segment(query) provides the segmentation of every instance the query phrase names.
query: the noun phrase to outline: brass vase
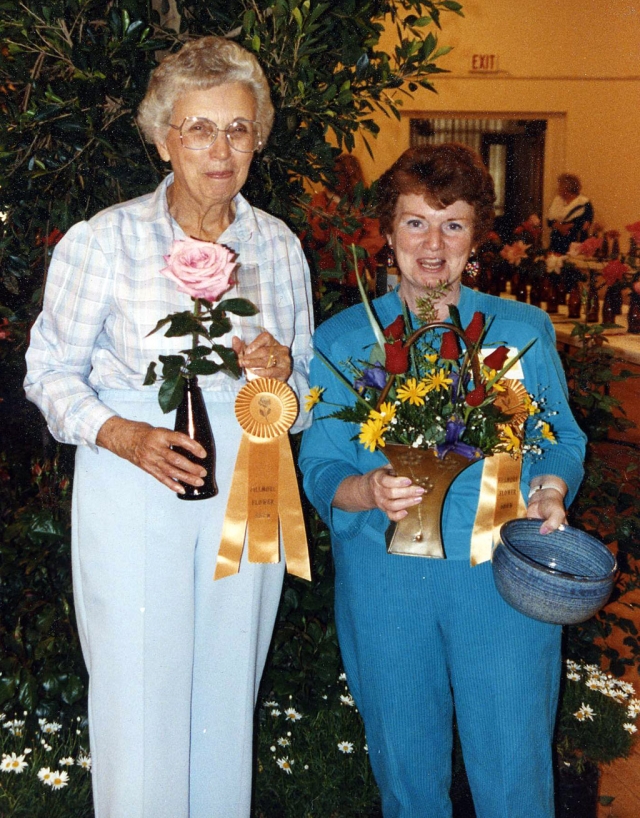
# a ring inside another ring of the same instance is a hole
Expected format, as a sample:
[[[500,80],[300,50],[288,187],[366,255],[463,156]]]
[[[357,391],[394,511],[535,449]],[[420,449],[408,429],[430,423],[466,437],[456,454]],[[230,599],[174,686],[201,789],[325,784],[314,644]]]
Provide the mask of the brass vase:
[[[455,452],[449,452],[441,460],[434,449],[418,449],[405,445],[387,444],[383,451],[397,476],[409,477],[414,483],[424,488],[425,492],[421,503],[408,509],[408,515],[397,523],[391,523],[386,531],[387,551],[393,554],[444,559],[445,555],[441,535],[441,516],[445,498],[452,483],[458,475],[475,461],[469,459]]]

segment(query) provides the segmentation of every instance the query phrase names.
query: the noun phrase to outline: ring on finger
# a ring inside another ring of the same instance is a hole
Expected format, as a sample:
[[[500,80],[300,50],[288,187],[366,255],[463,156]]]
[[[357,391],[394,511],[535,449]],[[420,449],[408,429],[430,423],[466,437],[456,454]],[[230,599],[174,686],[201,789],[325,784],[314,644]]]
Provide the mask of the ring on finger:
[[[269,356],[267,363],[266,368],[272,368],[276,366],[277,364],[277,360],[274,354],[272,352]]]

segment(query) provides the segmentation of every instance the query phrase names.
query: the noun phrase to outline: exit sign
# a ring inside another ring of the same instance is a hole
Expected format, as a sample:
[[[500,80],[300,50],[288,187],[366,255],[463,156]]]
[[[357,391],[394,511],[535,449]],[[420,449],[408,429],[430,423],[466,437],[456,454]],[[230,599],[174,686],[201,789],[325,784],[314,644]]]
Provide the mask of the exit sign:
[[[487,73],[496,72],[499,70],[498,65],[498,54],[473,54],[471,60],[471,71],[476,72],[483,72]]]

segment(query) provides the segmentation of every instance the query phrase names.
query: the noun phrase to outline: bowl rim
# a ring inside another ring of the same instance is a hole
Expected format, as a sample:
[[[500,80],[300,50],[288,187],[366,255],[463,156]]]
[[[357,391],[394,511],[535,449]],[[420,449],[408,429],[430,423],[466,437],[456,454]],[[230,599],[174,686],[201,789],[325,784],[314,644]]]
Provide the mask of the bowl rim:
[[[578,532],[581,536],[586,536],[605,549],[614,562],[609,573],[589,576],[576,574],[551,568],[527,556],[515,545],[504,538],[502,531],[512,523],[538,523],[538,520],[526,520],[519,518],[503,524],[500,531],[500,540],[496,546],[494,552],[502,545],[509,551],[531,567],[550,575],[569,579],[575,582],[584,583],[590,583],[608,581],[614,577],[618,569],[616,556],[600,541],[581,530],[566,526],[566,530]]]

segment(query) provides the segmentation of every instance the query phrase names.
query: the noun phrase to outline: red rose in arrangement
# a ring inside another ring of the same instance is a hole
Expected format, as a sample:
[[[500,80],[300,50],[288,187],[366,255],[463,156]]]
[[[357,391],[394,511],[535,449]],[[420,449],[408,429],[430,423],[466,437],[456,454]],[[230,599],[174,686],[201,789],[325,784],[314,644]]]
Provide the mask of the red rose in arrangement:
[[[509,349],[504,346],[500,346],[484,358],[484,365],[496,371],[500,371],[504,365],[509,354]]]
[[[486,389],[484,384],[481,384],[468,392],[465,398],[465,401],[469,406],[474,407],[480,406],[486,398]]]
[[[443,335],[440,350],[440,358],[447,360],[457,360],[460,356],[460,349],[457,337],[455,333],[451,331],[446,331]]]
[[[608,262],[602,270],[602,275],[607,285],[610,286],[624,279],[625,274],[629,272],[631,268],[626,264],[617,259],[615,259]]]
[[[405,330],[405,324],[403,315],[398,315],[394,321],[383,330],[384,337],[393,341],[397,341],[403,338]]]
[[[474,314],[472,319],[465,331],[465,335],[468,341],[474,344],[478,342],[482,334],[484,326],[484,315],[480,312],[476,311]]]
[[[385,342],[385,369],[390,374],[396,375],[403,374],[407,371],[409,364],[409,348],[404,346],[402,341],[398,340],[391,344]]]

